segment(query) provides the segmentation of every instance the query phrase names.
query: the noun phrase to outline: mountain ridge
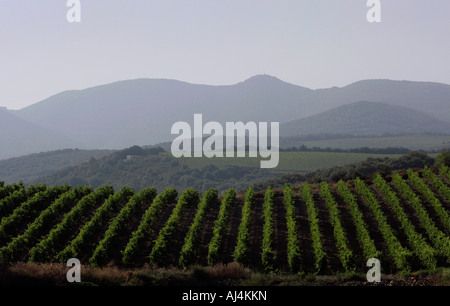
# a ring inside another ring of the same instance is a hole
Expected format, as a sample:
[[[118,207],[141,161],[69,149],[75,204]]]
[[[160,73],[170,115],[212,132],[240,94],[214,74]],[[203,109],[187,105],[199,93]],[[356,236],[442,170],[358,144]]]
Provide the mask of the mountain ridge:
[[[123,80],[79,90],[70,90],[62,92],[20,110],[8,112],[28,122],[71,139],[80,144],[77,148],[94,149],[120,149],[136,145],[145,146],[173,140],[175,136],[170,133],[171,125],[179,120],[192,123],[194,113],[203,113],[203,121],[217,121],[223,123],[230,121],[280,122],[281,124],[315,115],[334,108],[359,101],[371,101],[409,107],[450,122],[450,86],[442,83],[385,80],[362,80],[343,87],[334,87],[326,89],[311,89],[288,83],[269,75],[256,75],[236,84],[228,85],[213,85],[193,84],[177,80],[140,78],[131,80]],[[61,148],[49,147],[47,151]]]
[[[296,136],[309,135],[313,133],[320,134],[346,134],[358,136],[363,136],[374,135],[378,136],[390,134],[393,130],[400,134],[412,134],[437,133],[448,134],[450,130],[450,122],[442,121],[417,110],[401,106],[394,106],[386,103],[363,101],[348,104],[305,118],[296,120],[280,125],[281,136]]]
[[[0,137],[0,160],[12,157],[25,155],[43,151],[48,151],[49,148],[54,149],[63,149],[69,147],[78,147],[82,148],[83,145],[68,137],[53,131],[48,130],[40,126],[24,120],[16,116],[3,108],[0,108]]]

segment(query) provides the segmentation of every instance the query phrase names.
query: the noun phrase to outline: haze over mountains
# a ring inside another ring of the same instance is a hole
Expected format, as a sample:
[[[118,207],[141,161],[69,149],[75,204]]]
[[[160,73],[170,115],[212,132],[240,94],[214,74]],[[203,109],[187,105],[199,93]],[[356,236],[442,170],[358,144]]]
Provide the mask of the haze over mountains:
[[[362,101],[341,106],[325,112],[305,118],[296,120],[280,125],[281,136],[296,136],[316,134],[344,134],[360,136],[378,136],[392,134],[450,133],[450,122],[441,120],[419,111],[409,108],[401,106],[395,106],[383,103]]]
[[[21,155],[29,154],[37,152],[46,151],[50,149],[59,149],[77,147],[83,145],[76,141],[49,129],[22,119],[12,114],[4,108],[0,108],[0,159]]]
[[[193,124],[193,113],[202,113],[204,122],[212,121],[224,122],[231,121],[281,122],[281,135],[310,134],[329,132],[341,133],[336,129],[326,125],[334,120],[334,125],[347,121],[343,129],[356,135],[383,134],[386,130],[390,134],[421,133],[425,132],[438,133],[450,132],[450,85],[436,83],[382,80],[367,80],[354,83],[345,87],[313,90],[284,82],[272,76],[258,75],[236,85],[216,86],[191,84],[174,80],[156,79],[141,79],[122,81],[81,90],[65,91],[18,111],[0,110],[1,143],[0,159],[37,152],[68,148],[93,149],[120,149],[136,145],[142,146],[172,140],[176,136],[170,134],[171,125],[179,120]],[[380,102],[385,104],[355,103],[360,101]],[[381,120],[387,114],[391,124],[386,125],[387,120]],[[337,113],[346,113],[350,117],[343,117]]]

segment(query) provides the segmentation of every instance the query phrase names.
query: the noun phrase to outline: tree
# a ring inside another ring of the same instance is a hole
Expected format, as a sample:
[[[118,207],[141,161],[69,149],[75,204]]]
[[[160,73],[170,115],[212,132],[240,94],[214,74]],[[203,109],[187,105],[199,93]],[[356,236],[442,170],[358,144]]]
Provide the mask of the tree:
[[[446,166],[450,166],[450,151],[446,151],[442,152],[437,156],[435,160],[434,167],[438,169],[444,165]]]

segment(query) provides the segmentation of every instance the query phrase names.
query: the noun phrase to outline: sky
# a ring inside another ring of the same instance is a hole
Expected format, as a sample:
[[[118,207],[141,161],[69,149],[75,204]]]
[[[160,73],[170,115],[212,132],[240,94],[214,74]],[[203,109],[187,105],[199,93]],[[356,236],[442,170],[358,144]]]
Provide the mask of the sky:
[[[290,83],[314,89],[344,86],[363,79],[385,79],[440,82],[450,84],[450,17],[450,0],[381,0],[381,23],[369,23],[365,17],[369,9],[366,0],[147,0],[81,0],[81,23],[69,23],[66,18],[68,8],[65,0],[0,0],[0,105],[12,109],[20,109],[64,90],[81,89],[126,79],[147,78],[174,79],[196,84],[223,85],[235,84],[258,74],[268,74]]]

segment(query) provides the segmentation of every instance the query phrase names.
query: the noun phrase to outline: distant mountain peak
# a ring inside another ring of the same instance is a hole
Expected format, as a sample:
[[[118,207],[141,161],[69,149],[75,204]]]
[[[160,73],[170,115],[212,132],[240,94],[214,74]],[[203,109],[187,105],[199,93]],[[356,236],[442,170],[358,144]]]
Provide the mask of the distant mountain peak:
[[[251,77],[240,83],[238,84],[274,84],[276,83],[293,85],[286,82],[285,82],[274,76],[266,74],[258,74],[260,75],[255,75]]]
[[[288,88],[294,88],[299,89],[305,91],[312,91],[311,89],[290,83],[284,81],[274,76],[266,74],[258,74],[260,75],[255,75],[249,78],[244,81],[237,84],[239,86],[243,86],[268,89],[271,88],[277,88],[281,89]]]
[[[251,77],[244,81],[244,82],[259,81],[271,80],[272,81],[281,81],[281,80],[274,76],[266,74],[259,74]]]

